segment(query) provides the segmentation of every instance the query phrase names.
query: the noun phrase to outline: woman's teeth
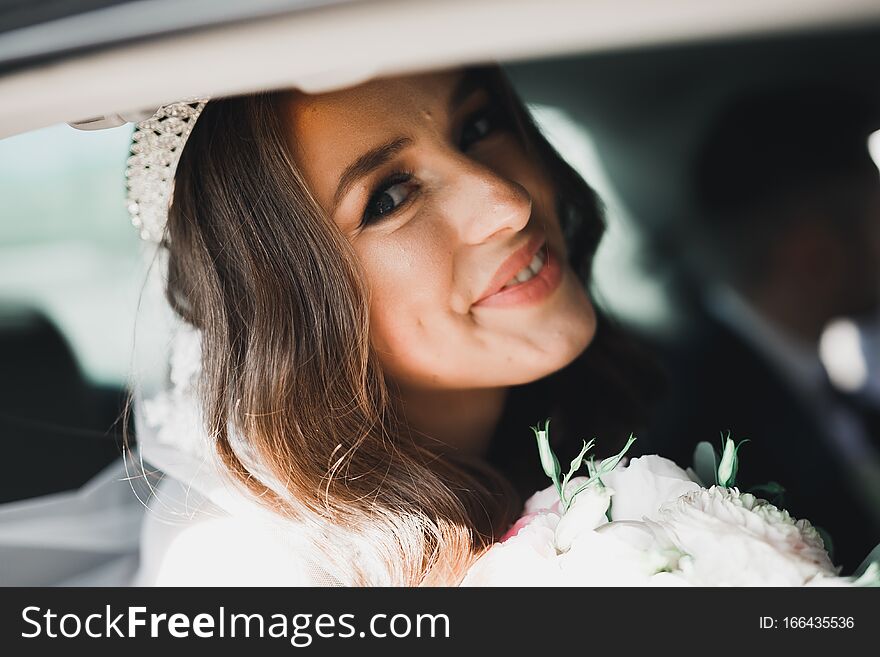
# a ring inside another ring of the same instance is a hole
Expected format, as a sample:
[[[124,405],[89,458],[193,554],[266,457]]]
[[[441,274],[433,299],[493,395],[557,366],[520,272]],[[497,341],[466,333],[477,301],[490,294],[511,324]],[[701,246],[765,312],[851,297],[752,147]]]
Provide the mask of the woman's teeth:
[[[544,252],[542,246],[536,253],[530,263],[519,272],[501,288],[504,289],[525,282],[530,279],[538,273],[544,265],[545,259]]]

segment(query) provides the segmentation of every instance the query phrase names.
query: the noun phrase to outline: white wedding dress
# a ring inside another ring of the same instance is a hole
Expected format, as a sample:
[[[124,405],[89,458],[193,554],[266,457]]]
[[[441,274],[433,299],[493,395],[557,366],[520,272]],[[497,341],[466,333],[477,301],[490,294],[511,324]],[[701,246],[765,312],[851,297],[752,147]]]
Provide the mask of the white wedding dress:
[[[137,430],[144,460],[161,469],[163,476],[151,495],[141,533],[141,561],[132,583],[136,585],[231,585],[274,586],[329,585],[334,581],[316,565],[304,562],[295,526],[267,510],[224,475],[205,432],[194,388],[201,363],[200,333],[181,322],[173,342],[171,357],[171,388],[152,399],[139,402]]]
[[[0,586],[44,586],[61,585],[116,586],[130,583],[138,567],[139,538],[144,509],[126,478],[125,468],[120,460],[110,466],[77,491],[55,494],[0,505]]]

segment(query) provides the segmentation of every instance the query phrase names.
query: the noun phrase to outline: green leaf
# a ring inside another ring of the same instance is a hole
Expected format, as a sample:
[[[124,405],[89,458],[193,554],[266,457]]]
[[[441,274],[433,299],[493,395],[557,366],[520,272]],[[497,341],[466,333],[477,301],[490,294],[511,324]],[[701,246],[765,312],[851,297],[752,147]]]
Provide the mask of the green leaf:
[[[830,535],[824,528],[813,525],[814,528],[820,536],[822,538],[825,549],[828,553],[833,563],[834,557],[834,549],[833,542]]]
[[[766,499],[779,508],[784,508],[784,496],[786,489],[777,482],[771,481],[764,484],[757,485],[748,489],[748,492],[756,496]]]
[[[863,573],[856,578],[852,582],[854,586],[865,587],[880,588],[880,561],[874,561],[869,564]]]
[[[878,544],[867,556],[853,574],[857,577],[864,575],[870,566],[875,563],[880,567],[880,544]]]
[[[574,491],[567,502],[568,505],[573,501],[578,494],[597,481],[601,482],[600,476],[609,473],[617,466],[622,458],[636,439],[631,433],[628,440],[620,452],[614,456],[602,461],[596,470],[595,474],[591,475],[588,480]],[[565,511],[569,507],[565,506]]]
[[[712,482],[716,483],[718,456],[716,451],[712,445],[706,441],[702,441],[697,444],[694,453],[694,464],[693,469],[706,487],[713,485]]]
[[[753,494],[776,495],[780,495],[784,493],[786,489],[780,484],[774,481],[771,481],[765,484],[761,484],[752,487],[747,491]]]

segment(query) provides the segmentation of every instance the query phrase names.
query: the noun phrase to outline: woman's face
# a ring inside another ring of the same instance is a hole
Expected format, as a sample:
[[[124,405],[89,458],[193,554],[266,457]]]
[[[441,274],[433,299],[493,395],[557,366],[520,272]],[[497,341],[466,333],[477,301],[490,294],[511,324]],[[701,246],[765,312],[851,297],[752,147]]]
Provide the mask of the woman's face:
[[[505,386],[533,381],[565,366],[586,348],[595,331],[595,313],[587,295],[567,261],[567,253],[556,211],[555,192],[548,172],[526,154],[514,132],[506,126],[487,91],[462,70],[377,80],[346,90],[316,95],[293,94],[289,105],[295,158],[317,201],[355,249],[370,288],[371,338],[386,374],[403,386],[451,389]]]

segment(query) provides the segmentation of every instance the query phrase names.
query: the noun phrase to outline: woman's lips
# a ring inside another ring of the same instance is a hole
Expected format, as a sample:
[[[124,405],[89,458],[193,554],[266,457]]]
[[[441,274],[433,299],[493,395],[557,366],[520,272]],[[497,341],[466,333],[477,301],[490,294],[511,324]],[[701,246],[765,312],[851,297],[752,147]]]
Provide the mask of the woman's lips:
[[[520,271],[530,263],[535,254],[545,241],[544,235],[538,234],[532,237],[521,247],[508,257],[504,261],[492,277],[489,283],[477,300],[478,302],[497,292]]]
[[[501,289],[478,300],[473,306],[486,307],[504,307],[526,305],[539,302],[551,294],[559,285],[562,279],[562,268],[556,253],[545,241],[541,247],[544,254],[544,264],[538,273],[525,282]],[[506,277],[502,285],[508,281],[531,260],[531,255],[521,267]],[[506,275],[509,270],[503,267],[499,271]],[[532,257],[537,249],[531,251]]]

